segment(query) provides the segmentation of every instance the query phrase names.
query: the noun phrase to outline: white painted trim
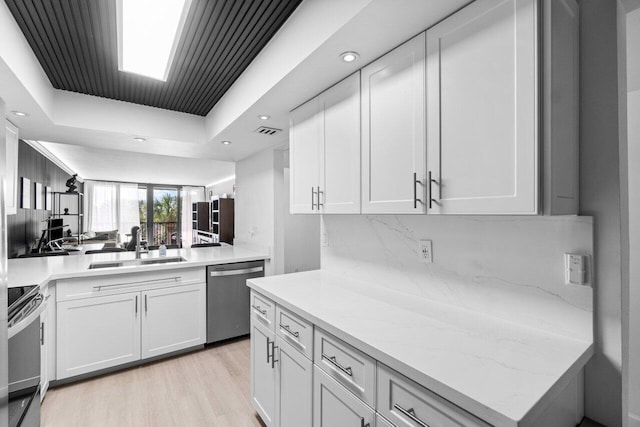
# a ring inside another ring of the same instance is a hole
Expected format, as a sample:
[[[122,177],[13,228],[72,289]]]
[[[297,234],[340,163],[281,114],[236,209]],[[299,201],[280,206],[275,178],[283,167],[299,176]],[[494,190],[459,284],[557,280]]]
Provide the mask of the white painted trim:
[[[23,140],[23,141],[33,148],[63,170],[70,175],[77,174],[74,171],[42,145],[39,141],[31,140]],[[84,182],[83,178],[77,175],[77,181]]]

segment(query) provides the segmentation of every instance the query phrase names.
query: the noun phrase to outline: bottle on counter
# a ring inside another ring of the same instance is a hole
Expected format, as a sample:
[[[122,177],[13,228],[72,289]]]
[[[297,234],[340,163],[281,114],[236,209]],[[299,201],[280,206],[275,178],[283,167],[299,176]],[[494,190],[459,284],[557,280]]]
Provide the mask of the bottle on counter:
[[[158,249],[159,249],[159,256],[162,257],[166,256],[167,254],[167,248],[164,241],[161,241],[161,243]]]

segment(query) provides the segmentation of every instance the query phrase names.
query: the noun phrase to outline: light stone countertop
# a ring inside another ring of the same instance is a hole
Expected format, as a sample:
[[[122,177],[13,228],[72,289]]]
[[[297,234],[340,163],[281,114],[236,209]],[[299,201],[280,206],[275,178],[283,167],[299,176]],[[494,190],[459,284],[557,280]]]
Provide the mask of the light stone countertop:
[[[224,246],[214,247],[179,249],[167,249],[167,257],[183,257],[187,261],[160,264],[138,265],[107,268],[89,269],[90,263],[135,259],[135,252],[124,252],[81,255],[8,259],[8,286],[13,287],[37,284],[42,286],[53,280],[82,277],[91,277],[118,274],[127,274],[140,272],[169,270],[201,266],[268,259],[268,254],[236,246]],[[142,259],[160,258],[157,250],[141,255]]]
[[[318,326],[369,354],[374,358],[489,423],[498,426],[528,426],[535,418],[579,372],[593,354],[593,343],[581,341],[498,319],[476,312],[468,311],[404,294],[376,285],[351,279],[322,270],[248,280],[248,286]]]

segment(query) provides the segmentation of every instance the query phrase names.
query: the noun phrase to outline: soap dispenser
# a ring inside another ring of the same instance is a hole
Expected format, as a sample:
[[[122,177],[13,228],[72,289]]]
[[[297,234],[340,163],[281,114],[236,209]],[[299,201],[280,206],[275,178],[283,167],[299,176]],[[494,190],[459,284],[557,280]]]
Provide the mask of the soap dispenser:
[[[159,256],[162,257],[166,256],[167,254],[167,248],[164,241],[161,241],[161,245],[159,247]]]

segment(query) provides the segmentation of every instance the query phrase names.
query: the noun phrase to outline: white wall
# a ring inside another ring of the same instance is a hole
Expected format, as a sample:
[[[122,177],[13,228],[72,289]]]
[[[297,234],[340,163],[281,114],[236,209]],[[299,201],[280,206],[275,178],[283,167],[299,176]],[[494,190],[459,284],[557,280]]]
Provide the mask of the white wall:
[[[233,178],[213,185],[206,186],[206,191],[205,195],[207,200],[209,200],[213,197],[217,196],[220,197],[224,194],[227,194],[227,197],[233,198],[233,194],[235,190],[236,180]]]
[[[626,30],[627,38],[627,99],[628,177],[629,211],[629,240],[630,261],[629,282],[628,357],[627,375],[628,383],[628,427],[640,427],[640,261],[640,196],[640,169],[637,165],[640,161],[640,99],[640,8],[627,15]]]
[[[622,426],[622,378],[621,371],[622,279],[621,270],[622,254],[619,137],[619,86],[617,23],[617,2],[609,0],[580,0],[580,64],[580,101],[581,105],[580,130],[580,213],[594,217],[594,242],[595,276],[594,303],[595,323],[594,327],[595,355],[585,368],[585,415],[602,424],[609,426]]]
[[[275,155],[274,150],[265,150],[236,163],[235,229],[234,245],[244,245],[269,252],[272,258],[265,263],[265,275],[272,275],[276,273],[275,267],[277,260],[274,253],[275,235],[274,225],[275,215],[274,189],[275,185]]]
[[[284,273],[289,273],[313,270],[320,268],[321,251],[320,250],[320,223],[321,217],[318,215],[292,215],[289,210],[290,169],[288,167],[284,169],[283,179],[284,177],[285,201],[282,211],[282,215],[284,222],[283,245],[284,243]]]

